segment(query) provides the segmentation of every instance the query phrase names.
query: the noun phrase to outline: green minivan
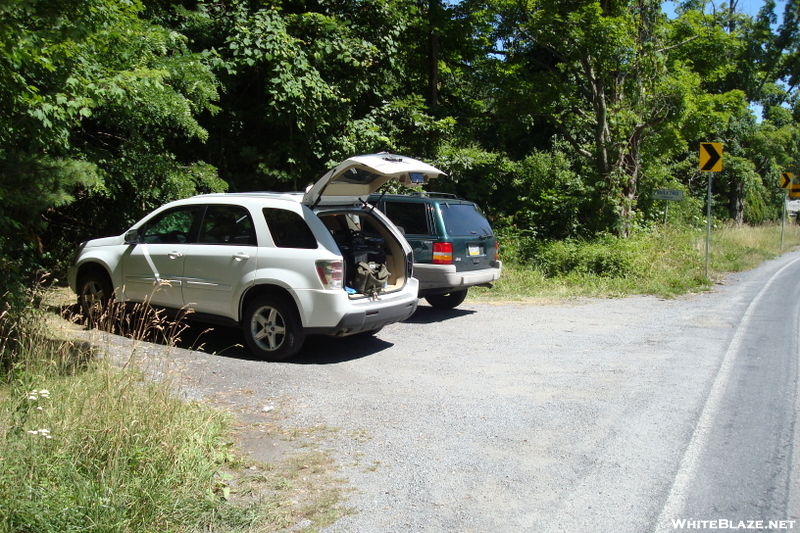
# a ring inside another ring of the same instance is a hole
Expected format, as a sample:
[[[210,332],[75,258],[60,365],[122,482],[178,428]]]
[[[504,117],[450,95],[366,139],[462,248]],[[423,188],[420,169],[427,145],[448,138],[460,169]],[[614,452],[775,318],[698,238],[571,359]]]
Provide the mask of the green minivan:
[[[490,287],[501,276],[502,264],[498,256],[499,245],[490,225],[478,206],[474,203],[450,194],[429,192],[410,195],[386,194],[372,194],[368,201],[379,209],[399,228],[414,251],[413,276],[419,280],[419,297],[424,298],[433,308],[452,309],[463,302],[470,286]]]

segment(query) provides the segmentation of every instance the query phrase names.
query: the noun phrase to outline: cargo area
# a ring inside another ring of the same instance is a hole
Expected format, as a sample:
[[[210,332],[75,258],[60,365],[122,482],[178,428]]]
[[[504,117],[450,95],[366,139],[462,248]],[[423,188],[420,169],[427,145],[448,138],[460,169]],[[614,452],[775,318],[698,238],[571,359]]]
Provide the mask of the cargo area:
[[[364,263],[377,272],[389,273],[378,292],[390,292],[402,287],[405,283],[405,265],[403,249],[396,239],[386,228],[383,223],[363,211],[355,212],[330,213],[320,214],[319,217],[331,233],[342,254],[344,262],[344,277],[345,285],[351,297],[361,297],[366,293],[357,289],[358,264]]]

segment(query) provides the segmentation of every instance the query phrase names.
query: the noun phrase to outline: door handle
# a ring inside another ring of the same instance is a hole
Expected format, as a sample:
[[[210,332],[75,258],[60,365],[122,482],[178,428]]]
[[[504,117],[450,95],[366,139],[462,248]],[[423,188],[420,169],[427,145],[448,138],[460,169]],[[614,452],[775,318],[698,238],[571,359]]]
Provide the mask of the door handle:
[[[176,251],[174,251],[167,254],[167,256],[171,259],[175,259],[183,257],[184,254],[181,253]]]
[[[241,252],[238,253],[233,255],[233,258],[237,261],[241,261],[246,260],[250,258],[250,256]]]

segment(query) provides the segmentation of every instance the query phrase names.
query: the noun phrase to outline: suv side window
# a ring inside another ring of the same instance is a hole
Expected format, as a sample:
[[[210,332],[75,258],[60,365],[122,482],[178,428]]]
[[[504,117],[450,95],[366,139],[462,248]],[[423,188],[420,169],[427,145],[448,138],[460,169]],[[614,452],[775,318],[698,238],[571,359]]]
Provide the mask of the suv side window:
[[[266,222],[276,247],[285,248],[316,249],[318,245],[316,238],[304,219],[296,212],[283,209],[269,208],[263,208],[263,214]]]
[[[404,233],[408,235],[430,235],[426,210],[428,204],[415,202],[400,202],[386,201],[384,205],[384,212],[395,225],[403,228]]]
[[[192,235],[192,228],[196,215],[199,210],[199,206],[189,206],[174,209],[161,214],[147,223],[142,229],[140,238],[140,242],[144,243],[159,244],[177,244],[190,242]]]
[[[201,227],[199,242],[205,244],[257,245],[257,241],[252,220],[247,209],[239,206],[217,205],[209,205],[207,209]]]

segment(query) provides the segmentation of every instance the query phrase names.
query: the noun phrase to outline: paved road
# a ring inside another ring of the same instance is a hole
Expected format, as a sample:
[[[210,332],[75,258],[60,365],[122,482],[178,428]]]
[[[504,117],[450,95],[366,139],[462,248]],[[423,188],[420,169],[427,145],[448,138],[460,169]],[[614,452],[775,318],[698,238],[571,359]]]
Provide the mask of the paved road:
[[[376,339],[312,339],[294,362],[266,363],[250,359],[236,344],[242,339],[231,330],[204,336],[207,349],[223,355],[179,351],[192,395],[225,397],[245,412],[258,413],[269,405],[287,426],[340,428],[325,441],[355,490],[349,503],[360,511],[326,529],[326,533],[485,532],[654,532],[743,526],[774,526],[774,530],[800,529],[795,448],[796,434],[800,253],[790,253],[747,273],[732,276],[712,292],[665,300],[649,297],[545,303],[466,304],[447,313],[423,305],[407,322],[386,327]]]

